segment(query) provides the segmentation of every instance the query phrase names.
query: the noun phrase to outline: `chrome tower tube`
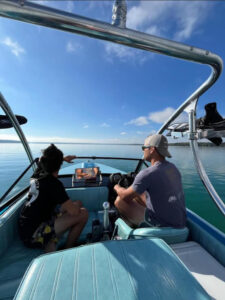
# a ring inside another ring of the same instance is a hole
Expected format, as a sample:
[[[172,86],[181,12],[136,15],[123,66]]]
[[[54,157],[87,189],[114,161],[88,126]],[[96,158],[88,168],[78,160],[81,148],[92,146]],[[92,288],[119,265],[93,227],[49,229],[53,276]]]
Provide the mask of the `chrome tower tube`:
[[[221,213],[225,216],[225,204],[217,193],[209,179],[203,166],[198,154],[198,144],[196,140],[190,140],[190,144],[193,154],[196,167],[200,177],[206,189],[216,205]]]
[[[202,181],[207,191],[218,208],[221,213],[225,216],[225,204],[217,193],[207,175],[207,174],[199,157],[198,145],[197,141],[196,128],[196,111],[195,113],[197,100],[191,108],[188,113],[189,115],[189,135],[190,145],[193,155],[195,163],[196,168]]]
[[[83,17],[70,13],[29,2],[25,2],[22,4],[15,0],[1,0],[0,5],[0,16],[48,27],[70,32],[85,35],[94,38],[113,42],[127,46],[166,55],[186,60],[208,65],[212,67],[212,71],[209,77],[175,112],[159,130],[158,132],[162,133],[171,122],[194,100],[199,98],[202,94],[212,86],[219,77],[223,67],[223,63],[220,57],[206,50],[165,39],[154,36],[133,30],[116,26],[103,22]]]
[[[16,0],[1,0],[0,5],[0,16],[9,18],[25,22],[57,29],[88,36],[94,38],[113,42],[131,47],[153,52],[159,53],[170,56],[209,65],[214,69],[214,73],[209,78],[210,83],[214,83],[222,71],[222,61],[220,57],[206,50],[161,38],[126,28],[122,28],[103,22],[83,17],[70,13],[30,2],[26,2],[22,5]]]
[[[115,4],[113,6],[112,24],[113,25],[118,26],[122,28],[126,28],[126,19],[127,9],[126,0],[115,0]]]
[[[171,122],[193,101],[198,98],[215,83],[222,71],[223,63],[220,57],[215,54],[205,50],[173,41],[161,38],[129,29],[116,26],[103,22],[83,17],[73,14],[44,6],[29,2],[25,2],[22,4],[16,0],[2,0],[0,3],[0,16],[48,27],[79,34],[85,35],[94,38],[113,42],[127,46],[166,55],[211,66],[212,72],[208,78],[174,113],[159,130],[158,133],[162,133]]]
[[[16,117],[15,116],[7,102],[1,93],[0,91],[0,106],[1,106],[3,110],[10,119],[21,141],[29,159],[31,163],[32,163],[34,159],[33,158],[32,153],[30,149],[29,145],[23,132]]]

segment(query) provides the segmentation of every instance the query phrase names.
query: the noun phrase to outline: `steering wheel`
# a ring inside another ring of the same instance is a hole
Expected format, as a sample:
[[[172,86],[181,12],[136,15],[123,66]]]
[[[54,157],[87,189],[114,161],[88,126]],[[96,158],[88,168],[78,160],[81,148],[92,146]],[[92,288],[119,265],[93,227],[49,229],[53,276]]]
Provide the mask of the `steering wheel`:
[[[118,184],[122,187],[127,188],[132,184],[136,176],[136,173],[134,172],[132,172],[127,174],[115,173],[111,174],[109,178],[110,180],[111,185],[113,186],[117,184]]]
[[[112,186],[115,187],[113,186],[119,183],[119,182],[122,178],[122,174],[120,173],[112,173],[109,178],[109,180]]]
[[[112,173],[109,177],[110,186],[109,184],[110,191],[109,196],[109,201],[113,206],[114,204],[114,202],[117,196],[117,194],[114,190],[114,186],[117,184],[118,184],[122,187],[127,188],[132,184],[136,176],[136,174],[135,172],[132,172],[127,174],[116,173]]]

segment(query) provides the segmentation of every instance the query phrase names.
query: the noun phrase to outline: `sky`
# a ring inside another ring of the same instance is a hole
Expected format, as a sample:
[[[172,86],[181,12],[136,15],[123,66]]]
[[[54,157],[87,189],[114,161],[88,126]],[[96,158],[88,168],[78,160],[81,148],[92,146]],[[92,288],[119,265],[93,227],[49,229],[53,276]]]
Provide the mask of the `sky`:
[[[24,115],[29,121],[22,128],[29,142],[59,142],[142,143],[146,136],[157,131],[171,114],[200,85],[206,80],[210,73],[209,67],[127,47],[78,35],[21,22],[11,20],[0,17],[0,90],[15,114]],[[127,28],[133,29],[209,50],[225,59],[225,1],[144,1],[127,1]],[[83,1],[32,1],[44,5],[49,6],[87,17],[111,23],[113,1]],[[197,113],[199,118],[204,115],[204,105],[210,102],[217,102],[217,107],[220,114],[225,118],[225,76],[223,72],[215,85],[200,98]],[[18,139],[13,129],[0,131],[0,139]]]

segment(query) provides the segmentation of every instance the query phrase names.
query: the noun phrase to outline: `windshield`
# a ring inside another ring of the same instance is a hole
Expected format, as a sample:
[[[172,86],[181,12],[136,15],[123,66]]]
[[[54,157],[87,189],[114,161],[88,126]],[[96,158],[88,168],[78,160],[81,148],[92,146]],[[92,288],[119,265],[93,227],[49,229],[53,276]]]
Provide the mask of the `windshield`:
[[[101,173],[117,173],[119,172],[124,173],[135,172],[137,167],[140,163],[140,159],[130,159],[108,158],[100,158],[92,159],[89,157],[85,158],[87,159],[76,159],[73,164],[68,165],[67,163],[64,163],[61,169],[59,174],[61,175],[68,174],[73,174],[75,170],[75,169],[85,167],[85,163],[87,164],[91,163],[99,167]],[[141,168],[146,168],[148,164],[144,163],[141,166]]]

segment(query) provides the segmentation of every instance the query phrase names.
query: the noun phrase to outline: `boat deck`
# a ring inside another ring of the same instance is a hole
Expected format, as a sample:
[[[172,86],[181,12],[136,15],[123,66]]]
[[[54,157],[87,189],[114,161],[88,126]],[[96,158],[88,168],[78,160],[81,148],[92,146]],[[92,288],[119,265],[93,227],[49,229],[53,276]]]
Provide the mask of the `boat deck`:
[[[225,299],[225,268],[212,256],[203,248],[197,243],[190,241],[192,242],[187,242],[173,245],[171,246],[174,251],[181,260],[186,266],[192,274],[212,298],[212,299],[223,300]]]

